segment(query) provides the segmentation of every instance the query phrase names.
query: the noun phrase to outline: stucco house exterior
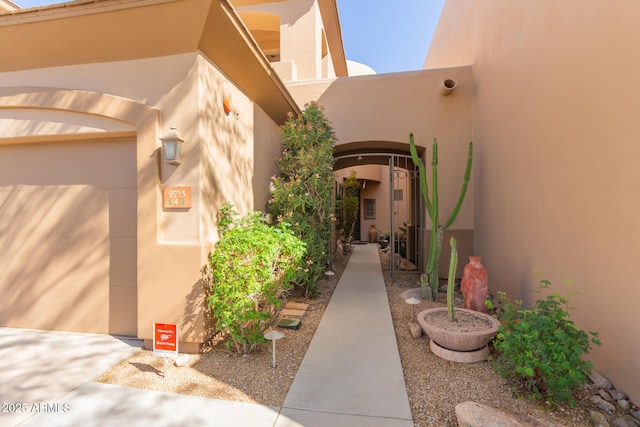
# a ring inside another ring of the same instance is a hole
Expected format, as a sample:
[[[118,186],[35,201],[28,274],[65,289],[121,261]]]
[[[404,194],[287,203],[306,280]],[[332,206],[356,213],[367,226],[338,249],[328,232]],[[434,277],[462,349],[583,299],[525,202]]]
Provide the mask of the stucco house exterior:
[[[0,202],[2,214],[0,287],[4,296],[0,313],[1,325],[129,335],[150,339],[153,322],[179,323],[183,351],[194,351],[203,339],[201,288],[199,272],[216,237],[216,207],[228,199],[243,210],[264,206],[269,178],[275,173],[273,161],[280,151],[278,126],[298,107],[255,44],[230,2],[190,0],[138,2],[85,1],[0,14],[1,57],[5,58],[0,66]],[[184,138],[182,163],[176,166],[165,161],[160,139],[174,126]],[[164,207],[164,188],[188,188],[191,201],[183,208]],[[233,111],[225,112],[225,98]]]
[[[426,160],[433,137],[440,141],[440,211],[449,213],[459,193],[469,140],[475,147],[473,176],[463,208],[449,234],[457,237],[462,260],[474,253],[484,257],[492,291],[502,290],[531,304],[537,279],[531,272],[539,261],[545,277],[561,287],[563,277],[572,278],[580,295],[573,299],[575,322],[599,331],[604,345],[591,355],[597,368],[638,401],[640,342],[632,305],[639,293],[633,281],[633,262],[640,240],[635,219],[634,110],[637,89],[632,83],[636,57],[627,53],[639,39],[631,18],[640,6],[626,2],[620,10],[594,0],[579,2],[447,1],[423,71],[349,76],[335,0],[85,0],[22,11],[7,0],[0,0],[0,247],[0,325],[136,336],[149,341],[154,321],[179,324],[182,351],[196,351],[205,338],[200,270],[216,240],[216,209],[227,200],[243,211],[264,209],[281,144],[278,126],[313,100],[323,106],[337,133],[336,171],[340,179],[354,169],[362,183],[361,200],[374,200],[375,211],[360,212],[360,238],[367,241],[370,225],[384,232],[408,222],[412,234],[409,252],[420,263],[430,228],[414,182],[404,179],[410,171],[408,135],[413,132]],[[167,163],[161,141],[174,126],[184,138],[181,164]],[[167,205],[166,191],[188,188],[188,205]],[[443,91],[445,80],[455,81],[455,91]]]
[[[474,209],[475,249],[486,261],[492,291],[502,289],[530,305],[536,296],[532,291],[538,279],[531,273],[539,262],[542,277],[553,281],[555,290],[565,294],[570,289],[580,293],[571,298],[572,318],[577,324],[599,331],[603,345],[592,350],[591,361],[619,388],[626,391],[636,403],[640,398],[640,331],[636,309],[640,291],[636,277],[635,257],[640,253],[640,230],[636,213],[640,203],[637,187],[640,177],[637,161],[640,151],[640,123],[637,119],[640,90],[637,75],[640,41],[637,19],[640,14],[640,4],[632,1],[524,1],[494,0],[487,2],[457,0],[446,2],[425,64],[426,69],[471,65],[474,85],[472,134],[478,148],[474,170]],[[564,279],[573,279],[573,286],[565,286]]]

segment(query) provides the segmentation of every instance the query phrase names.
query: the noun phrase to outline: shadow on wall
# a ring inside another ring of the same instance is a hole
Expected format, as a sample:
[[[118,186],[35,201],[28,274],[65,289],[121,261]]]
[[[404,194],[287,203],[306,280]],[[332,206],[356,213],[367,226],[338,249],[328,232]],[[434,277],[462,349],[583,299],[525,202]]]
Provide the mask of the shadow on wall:
[[[0,259],[0,291],[3,296],[0,306],[0,325],[21,327],[102,333],[109,333],[111,310],[117,302],[111,295],[117,285],[135,295],[135,188],[128,188],[132,172],[135,186],[135,143],[93,143],[87,144],[67,144],[61,143],[33,146],[12,145],[0,148],[0,169],[4,172],[0,180],[0,246],[4,254]],[[100,172],[115,162],[121,165],[121,174],[112,178]],[[133,268],[129,260],[117,253],[119,249],[128,254],[133,253]],[[125,315],[135,320],[135,303],[125,305],[134,311]],[[115,158],[104,157],[104,152],[114,152]],[[56,161],[51,161],[51,154],[56,155]]]
[[[104,333],[108,332],[109,287],[108,198],[106,192],[83,186],[44,186],[16,185],[0,187],[0,245],[4,254],[0,259],[0,290],[3,296],[0,306],[0,324],[4,326],[67,330]]]
[[[210,294],[210,283],[208,266],[204,266],[202,270],[203,278],[197,281],[193,286],[189,294],[185,296],[184,310],[183,314],[181,335],[190,337],[204,343],[208,342],[215,334],[215,319],[208,305],[208,301]]]
[[[203,236],[207,236],[210,242],[217,234],[217,209],[226,201],[233,203],[239,211],[244,212],[253,206],[253,188],[252,184],[253,170],[253,119],[251,103],[243,94],[233,88],[227,89],[230,85],[217,70],[211,70],[201,79],[208,97],[203,97],[203,105],[201,114],[203,135],[202,140],[202,218]],[[227,115],[223,108],[223,100],[225,92],[233,92],[230,96],[235,110]]]

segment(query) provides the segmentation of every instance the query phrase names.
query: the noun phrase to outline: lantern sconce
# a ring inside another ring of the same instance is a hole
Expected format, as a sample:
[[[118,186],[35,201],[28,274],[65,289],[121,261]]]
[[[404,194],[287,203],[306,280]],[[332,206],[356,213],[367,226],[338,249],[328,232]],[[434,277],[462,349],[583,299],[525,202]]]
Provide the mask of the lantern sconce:
[[[440,94],[443,96],[449,96],[454,90],[457,86],[457,81],[452,79],[446,79],[441,83],[440,88]]]
[[[166,162],[173,165],[179,165],[181,162],[181,151],[184,140],[181,135],[178,131],[176,127],[171,127],[169,131],[161,139]]]

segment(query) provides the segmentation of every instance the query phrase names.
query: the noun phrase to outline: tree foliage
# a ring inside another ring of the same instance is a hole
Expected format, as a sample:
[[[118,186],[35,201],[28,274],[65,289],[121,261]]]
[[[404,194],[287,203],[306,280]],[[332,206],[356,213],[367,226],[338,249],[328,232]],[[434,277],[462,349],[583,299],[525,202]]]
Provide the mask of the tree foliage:
[[[360,184],[355,171],[351,171],[350,175],[343,183],[343,190],[342,195],[338,196],[336,206],[337,228],[340,233],[346,242],[350,243],[353,237],[355,227],[358,217],[360,200],[359,193]]]
[[[272,179],[268,212],[279,222],[285,222],[291,225],[292,232],[305,242],[307,251],[301,267],[293,279],[296,283],[304,287],[309,295],[315,295],[317,291],[317,281],[329,260],[332,220],[334,218],[333,189],[335,183],[333,147],[337,140],[333,129],[325,116],[321,107],[315,103],[310,103],[298,117],[290,115],[288,121],[280,128],[284,148],[281,158],[276,162],[280,174]]]

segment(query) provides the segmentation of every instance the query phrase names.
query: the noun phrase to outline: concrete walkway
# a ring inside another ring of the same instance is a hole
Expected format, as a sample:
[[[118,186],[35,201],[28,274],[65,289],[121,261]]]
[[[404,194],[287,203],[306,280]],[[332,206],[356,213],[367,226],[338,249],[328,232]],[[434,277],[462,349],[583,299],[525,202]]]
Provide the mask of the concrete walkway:
[[[9,412],[0,413],[0,426],[40,427],[111,426],[154,426],[158,427],[207,426],[295,427],[302,426],[361,426],[408,427],[413,425],[402,369],[376,245],[357,245],[335,291],[286,398],[282,408],[136,389],[93,382],[100,374],[136,350],[139,343],[122,341],[112,337],[102,335],[59,333],[6,328],[0,328],[0,400],[3,404],[14,403]]]
[[[380,262],[376,245],[356,245],[346,268],[342,275],[285,400],[281,413],[301,425],[310,426],[413,426],[405,383]]]

